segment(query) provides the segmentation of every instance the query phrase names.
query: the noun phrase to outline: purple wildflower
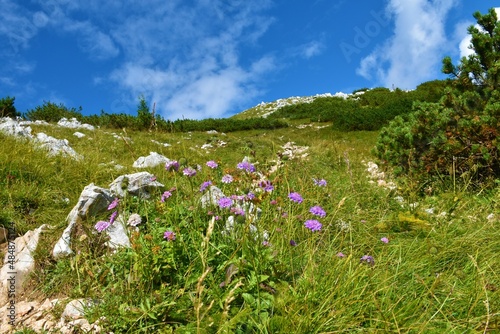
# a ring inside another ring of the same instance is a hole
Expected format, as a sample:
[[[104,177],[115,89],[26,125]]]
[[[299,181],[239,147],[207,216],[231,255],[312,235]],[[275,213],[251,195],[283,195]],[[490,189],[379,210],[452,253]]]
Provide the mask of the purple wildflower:
[[[389,243],[389,239],[386,237],[384,237],[380,239],[382,242],[386,244]]]
[[[150,179],[151,182],[153,182],[157,180],[157,177],[156,176],[152,176]]]
[[[326,212],[319,206],[314,206],[310,208],[309,212],[313,214],[321,217],[325,217],[326,216]]]
[[[248,162],[248,161],[244,161],[242,162],[237,164],[237,168],[241,170],[245,170],[249,172],[255,172],[256,169],[255,169],[254,165]]]
[[[274,189],[274,187],[269,180],[264,181],[260,182],[260,187],[264,189],[264,191],[268,192],[272,192]]]
[[[140,215],[136,213],[134,213],[130,215],[128,221],[128,225],[135,227],[136,226],[140,224],[141,224],[142,220]]]
[[[166,239],[168,241],[172,241],[176,239],[176,234],[174,232],[170,231],[166,231],[165,233],[164,231],[164,239]]]
[[[166,191],[162,194],[161,198],[161,202],[165,202],[165,200],[172,196],[172,195],[171,191]]]
[[[228,184],[233,182],[233,177],[231,175],[227,174],[222,177],[222,182]]]
[[[297,203],[301,203],[303,202],[303,198],[302,197],[299,193],[295,192],[291,192],[288,196],[290,200],[291,200]]]
[[[172,161],[168,161],[165,165],[165,169],[168,171],[178,171],[180,166],[179,162],[175,160],[170,160]]]
[[[212,185],[212,182],[210,181],[205,181],[207,182],[203,182],[203,183],[200,187],[200,192],[203,192],[208,186]]]
[[[246,197],[247,200],[252,201],[254,198],[255,200],[255,194],[254,194],[251,192],[249,192]]]
[[[226,197],[223,197],[218,200],[218,204],[220,208],[229,208],[233,203],[233,202],[230,198]]]
[[[336,256],[340,258],[344,258],[345,256],[346,255],[341,252],[337,253]]]
[[[313,178],[313,180],[314,184],[321,187],[325,187],[327,185],[327,181],[323,179],[318,180]]]
[[[373,257],[368,255],[365,255],[361,257],[360,262],[361,263],[365,263],[371,266],[372,266],[376,263],[375,262]]]
[[[304,226],[314,232],[315,231],[320,231],[322,227],[322,225],[319,221],[315,220],[307,220],[304,224]]]
[[[191,167],[188,167],[184,169],[183,172],[184,175],[190,177],[194,177],[197,173],[197,171]]]
[[[107,209],[107,210],[111,210],[117,207],[118,203],[119,203],[119,199],[117,198],[115,198],[109,205]]]
[[[210,168],[215,169],[219,166],[218,165],[215,161],[211,160],[212,161],[209,161],[205,164]]]
[[[231,212],[237,215],[244,216],[245,216],[245,211],[241,207],[237,207],[235,208],[231,208]]]
[[[297,244],[292,238],[290,241],[290,245],[293,246],[297,246]]]
[[[108,228],[111,224],[109,222],[105,221],[98,221],[95,226],[95,229],[100,233]]]
[[[118,214],[117,210],[116,212],[115,210],[111,215],[109,221],[110,224],[113,224]]]

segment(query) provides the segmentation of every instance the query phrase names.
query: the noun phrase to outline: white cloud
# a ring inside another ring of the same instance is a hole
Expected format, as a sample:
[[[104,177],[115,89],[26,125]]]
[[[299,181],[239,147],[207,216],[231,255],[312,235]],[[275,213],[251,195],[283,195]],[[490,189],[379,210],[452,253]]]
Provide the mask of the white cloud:
[[[156,110],[168,119],[191,118],[224,117],[227,113],[258,94],[255,84],[263,73],[274,70],[273,57],[267,55],[256,57],[253,62],[242,64],[239,54],[244,47],[251,47],[272,23],[273,19],[260,14],[261,10],[267,8],[270,3],[266,0],[261,0],[256,2],[234,1],[228,6],[227,2],[215,1],[199,1],[197,6],[187,6],[183,3],[158,4],[157,10],[149,16],[133,16],[113,30],[112,37],[119,43],[128,61],[113,71],[110,80],[118,84],[128,97],[120,105],[127,104],[141,94],[145,96],[151,104],[156,102]]]
[[[395,23],[394,35],[382,45],[378,46],[372,53],[362,59],[356,73],[368,79],[374,78],[377,82],[386,87],[393,86],[409,90],[424,81],[435,77],[439,72],[441,64],[441,56],[446,47],[445,24],[446,15],[457,2],[456,0],[436,0],[432,1],[420,0],[390,0],[386,10],[394,17]]]
[[[464,57],[468,57],[470,55],[474,54],[474,50],[470,48],[471,44],[471,38],[470,34],[467,33],[467,27],[471,26],[473,24],[468,22],[466,23],[461,23],[456,26],[456,30],[461,32],[462,36],[459,44],[460,58]],[[494,8],[498,17],[500,18],[500,8]],[[480,29],[479,25],[475,24],[476,28]]]

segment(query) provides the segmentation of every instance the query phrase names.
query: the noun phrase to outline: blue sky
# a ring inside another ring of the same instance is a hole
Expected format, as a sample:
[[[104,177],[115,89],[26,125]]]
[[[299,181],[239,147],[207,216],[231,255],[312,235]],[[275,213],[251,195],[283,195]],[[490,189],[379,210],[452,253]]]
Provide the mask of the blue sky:
[[[165,119],[227,117],[260,103],[287,97],[352,91],[364,87],[397,87],[411,90],[424,81],[445,78],[440,72],[442,58],[448,54],[456,61],[467,52],[466,27],[475,23],[472,14],[476,9],[484,13],[491,7],[499,7],[497,1],[449,0],[251,0],[120,0],[0,0],[0,97],[14,96],[16,108],[22,113],[46,101],[64,104],[68,107],[82,107],[85,115],[101,112],[136,114],[138,97],[142,95]]]

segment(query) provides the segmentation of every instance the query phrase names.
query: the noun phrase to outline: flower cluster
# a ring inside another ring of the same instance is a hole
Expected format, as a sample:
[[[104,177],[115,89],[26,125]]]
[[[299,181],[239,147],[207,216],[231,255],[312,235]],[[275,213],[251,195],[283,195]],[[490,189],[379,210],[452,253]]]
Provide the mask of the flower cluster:
[[[180,166],[179,162],[175,160],[170,160],[172,161],[168,161],[165,165],[165,169],[168,171],[178,171]]]
[[[243,161],[237,164],[237,169],[244,170],[248,172],[255,172],[255,166],[247,161]]]
[[[291,192],[288,196],[290,200],[294,202],[299,203],[299,204],[303,202],[303,198],[302,197],[299,193],[295,192]]]

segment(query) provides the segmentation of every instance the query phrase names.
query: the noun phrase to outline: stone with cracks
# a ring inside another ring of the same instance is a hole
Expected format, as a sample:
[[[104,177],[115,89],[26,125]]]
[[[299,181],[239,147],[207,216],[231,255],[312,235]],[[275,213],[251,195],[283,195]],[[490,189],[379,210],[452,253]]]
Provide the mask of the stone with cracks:
[[[150,198],[150,193],[155,190],[164,187],[164,185],[156,181],[154,175],[147,172],[140,172],[138,173],[123,175],[114,180],[110,185],[109,188],[112,193],[119,197],[124,197],[126,192],[127,192],[133,195],[140,196],[144,198]]]
[[[54,156],[60,154],[65,155],[63,156],[68,156],[76,160],[81,160],[82,156],[77,153],[70,147],[67,139],[57,139],[53,137],[49,136],[44,133],[38,133],[35,139],[39,142],[41,147],[47,149],[49,156]]]
[[[206,208],[210,206],[217,206],[218,204],[219,199],[225,197],[224,192],[223,194],[222,190],[215,186],[210,186],[209,190],[201,197],[200,201],[202,208]]]
[[[32,130],[31,127],[22,125],[17,121],[7,117],[0,119],[0,131],[12,136],[19,137],[24,137],[29,139],[33,139],[33,135],[31,134]]]
[[[9,299],[9,293],[17,295],[21,293],[23,284],[26,280],[33,269],[35,264],[32,253],[36,248],[38,244],[40,235],[48,226],[44,224],[37,229],[28,231],[22,236],[16,238],[13,242],[9,242],[8,250],[5,256],[2,268],[0,270],[0,305],[4,305]]]
[[[105,211],[114,198],[111,192],[107,189],[97,187],[92,183],[85,187],[81,194],[77,204],[73,208],[67,217],[68,224],[61,237],[56,244],[53,250],[52,254],[55,259],[69,255],[73,253],[70,247],[71,241],[71,235],[73,230],[77,224],[87,217],[92,216]]]
[[[133,164],[134,169],[135,168],[144,168],[155,167],[159,165],[163,165],[170,161],[170,159],[166,158],[166,157],[155,152],[150,152],[150,155],[145,157],[143,156],[139,157]]]

